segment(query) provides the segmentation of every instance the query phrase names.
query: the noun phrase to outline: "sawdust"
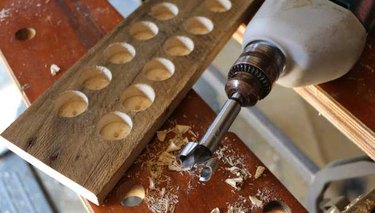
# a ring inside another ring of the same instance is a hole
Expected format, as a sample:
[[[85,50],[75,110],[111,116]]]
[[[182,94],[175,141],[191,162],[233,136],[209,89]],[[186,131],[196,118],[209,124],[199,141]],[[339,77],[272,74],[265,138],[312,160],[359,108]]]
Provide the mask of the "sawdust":
[[[178,188],[169,188],[168,186],[168,190],[165,188],[155,188],[152,190],[147,190],[145,200],[148,207],[152,212],[157,213],[170,213],[174,212],[176,204],[179,202],[177,194]]]
[[[10,13],[11,9],[7,9],[3,8],[4,9],[0,10],[0,22],[5,21],[3,20],[7,20],[5,19],[10,16]]]
[[[176,124],[171,128],[159,131],[156,135],[159,142],[147,147],[147,151],[136,160],[146,169],[149,174],[149,185],[146,194],[145,202],[151,212],[157,213],[174,212],[175,208],[179,201],[179,193],[183,190],[185,194],[189,194],[190,190],[194,189],[199,185],[204,183],[197,181],[197,177],[199,177],[199,173],[198,169],[191,171],[182,171],[176,156],[185,144],[186,144],[194,138],[198,138],[198,134],[195,133],[190,126]],[[255,195],[251,195],[245,198],[238,193],[246,180],[253,177],[245,166],[245,161],[243,156],[239,154],[228,145],[222,145],[214,154],[221,163],[220,170],[228,175],[226,179],[222,181],[234,188],[232,192],[236,194],[237,200],[232,203],[227,203],[225,209],[214,208],[211,212],[216,213],[224,212],[231,213],[246,213],[261,207],[265,202],[269,201],[272,193],[273,192],[266,188],[258,191]],[[188,178],[188,184],[181,189],[172,180],[167,173],[172,171],[180,173],[186,178]],[[265,170],[260,166],[258,166],[254,176],[259,178]]]
[[[241,190],[241,187],[246,179],[247,179],[252,176],[251,175],[248,170],[248,169],[244,167],[245,163],[243,158],[239,155],[236,153],[226,145],[220,147],[215,153],[218,159],[222,161],[226,167],[225,166],[225,170],[229,171],[232,175],[225,180],[226,183],[233,187],[237,191]]]
[[[242,196],[240,196],[237,200],[237,201],[232,204],[229,204],[227,208],[227,213],[246,213],[250,212],[250,208],[248,208],[246,202],[247,204],[247,199]]]

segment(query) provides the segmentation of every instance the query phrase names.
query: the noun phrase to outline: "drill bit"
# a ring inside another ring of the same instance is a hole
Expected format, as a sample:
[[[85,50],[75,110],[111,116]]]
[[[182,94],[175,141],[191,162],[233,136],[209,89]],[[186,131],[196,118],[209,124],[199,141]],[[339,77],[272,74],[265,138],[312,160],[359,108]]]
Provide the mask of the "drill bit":
[[[193,142],[188,143],[187,147],[184,148],[179,157],[181,162],[182,169],[193,169],[194,165],[201,164],[212,158],[213,154],[219,145],[222,137],[224,133],[228,131],[229,128],[233,122],[240,111],[241,107],[240,103],[236,100],[240,97],[236,92],[232,97],[227,100],[221,109],[219,113],[203,137],[198,144],[193,145]]]

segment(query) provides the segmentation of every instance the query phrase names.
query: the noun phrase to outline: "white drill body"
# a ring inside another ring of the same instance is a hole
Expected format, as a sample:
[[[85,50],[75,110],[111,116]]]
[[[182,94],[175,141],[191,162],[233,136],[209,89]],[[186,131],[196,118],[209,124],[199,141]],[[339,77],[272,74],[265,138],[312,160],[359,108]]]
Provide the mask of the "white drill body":
[[[262,40],[270,42],[279,48],[283,53],[286,59],[285,67],[276,83],[288,87],[295,87],[321,83],[326,82],[341,77],[351,69],[362,53],[366,39],[366,30],[352,12],[327,0],[266,0],[250,23],[249,23],[244,36],[244,46],[253,41]]]

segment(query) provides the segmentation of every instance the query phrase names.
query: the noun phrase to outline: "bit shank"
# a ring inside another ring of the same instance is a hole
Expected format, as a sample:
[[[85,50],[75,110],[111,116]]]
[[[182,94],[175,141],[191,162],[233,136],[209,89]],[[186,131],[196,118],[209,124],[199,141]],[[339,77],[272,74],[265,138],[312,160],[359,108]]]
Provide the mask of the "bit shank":
[[[219,113],[205,134],[201,140],[199,144],[204,146],[210,150],[211,154],[213,154],[217,148],[220,143],[222,137],[225,132],[227,132],[233,122],[239,113],[241,109],[240,103],[236,100],[240,97],[237,93],[227,100],[221,109]]]

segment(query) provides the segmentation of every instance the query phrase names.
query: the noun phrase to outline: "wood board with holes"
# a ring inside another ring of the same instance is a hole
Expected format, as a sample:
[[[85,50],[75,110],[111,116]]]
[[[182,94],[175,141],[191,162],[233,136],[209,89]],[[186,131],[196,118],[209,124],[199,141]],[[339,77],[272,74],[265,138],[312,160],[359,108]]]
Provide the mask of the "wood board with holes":
[[[161,1],[149,1],[137,10],[96,45],[39,98],[8,128],[1,135],[1,140],[5,142],[10,149],[32,164],[58,180],[92,202],[98,204],[102,201],[152,137],[156,130],[160,127],[200,75],[255,5],[252,1],[195,0],[191,1],[176,0],[167,2]]]

